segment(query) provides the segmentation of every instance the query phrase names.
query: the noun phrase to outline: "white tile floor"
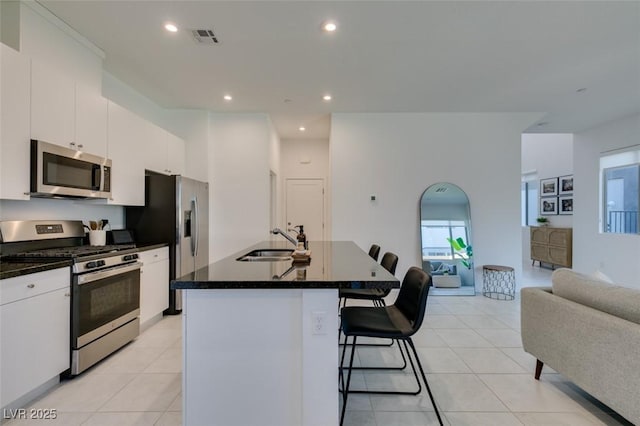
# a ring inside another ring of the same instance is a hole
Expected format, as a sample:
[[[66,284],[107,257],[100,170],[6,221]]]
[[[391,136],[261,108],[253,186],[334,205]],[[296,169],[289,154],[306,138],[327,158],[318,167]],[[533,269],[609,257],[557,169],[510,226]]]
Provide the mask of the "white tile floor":
[[[479,295],[474,297],[439,296],[430,298],[425,321],[420,331],[414,338],[430,384],[447,425],[628,425],[616,414],[558,374],[545,367],[540,382],[532,379],[536,360],[522,350],[520,338],[519,301],[496,301]],[[170,316],[151,327],[132,343],[75,379],[65,381],[33,404],[33,408],[57,409],[57,420],[8,421],[9,426],[56,424],[65,426],[80,425],[181,425],[181,322],[179,316]],[[387,426],[436,425],[437,421],[427,395],[406,396],[350,395],[345,425],[383,425]],[[384,372],[368,371],[354,373],[352,388],[380,389],[415,385],[411,372]],[[360,347],[356,353],[356,362],[369,365],[399,362],[397,348]],[[551,271],[525,265],[521,286],[548,285]]]

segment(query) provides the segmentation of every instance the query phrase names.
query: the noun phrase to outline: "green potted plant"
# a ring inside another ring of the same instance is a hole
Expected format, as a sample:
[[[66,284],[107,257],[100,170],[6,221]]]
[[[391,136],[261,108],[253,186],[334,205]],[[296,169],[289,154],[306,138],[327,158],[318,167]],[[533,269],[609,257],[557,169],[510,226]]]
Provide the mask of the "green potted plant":
[[[548,226],[549,224],[549,219],[546,217],[540,216],[542,217],[538,217],[536,220],[540,227],[541,226]]]
[[[462,265],[463,265],[469,269],[471,269],[472,259],[473,254],[472,247],[464,242],[463,238],[460,237],[456,239],[448,238],[447,239],[454,251],[454,257],[457,256],[461,259],[460,261]]]

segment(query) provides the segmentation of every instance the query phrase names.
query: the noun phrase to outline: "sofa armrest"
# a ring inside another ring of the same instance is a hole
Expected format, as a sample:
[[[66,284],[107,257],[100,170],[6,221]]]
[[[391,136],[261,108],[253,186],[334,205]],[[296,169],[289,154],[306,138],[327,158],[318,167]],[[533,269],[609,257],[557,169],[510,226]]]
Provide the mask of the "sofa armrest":
[[[533,287],[521,289],[521,333],[524,350],[562,374],[634,423],[640,423],[640,380],[640,358],[637,353],[640,346],[640,325],[562,298],[553,294],[550,288]]]

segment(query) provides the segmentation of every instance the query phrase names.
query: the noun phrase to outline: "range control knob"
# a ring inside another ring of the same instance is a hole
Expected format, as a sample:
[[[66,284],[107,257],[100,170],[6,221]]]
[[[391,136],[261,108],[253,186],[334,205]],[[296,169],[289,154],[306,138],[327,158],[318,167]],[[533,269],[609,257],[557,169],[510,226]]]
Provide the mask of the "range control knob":
[[[86,263],[85,268],[88,269],[92,269],[98,267],[98,262],[94,261],[93,261]]]
[[[97,266],[102,267],[100,266],[105,266],[106,264],[105,260],[100,260],[96,262],[97,264]]]
[[[128,261],[138,259],[138,254],[131,254],[123,256],[123,260],[126,261]]]

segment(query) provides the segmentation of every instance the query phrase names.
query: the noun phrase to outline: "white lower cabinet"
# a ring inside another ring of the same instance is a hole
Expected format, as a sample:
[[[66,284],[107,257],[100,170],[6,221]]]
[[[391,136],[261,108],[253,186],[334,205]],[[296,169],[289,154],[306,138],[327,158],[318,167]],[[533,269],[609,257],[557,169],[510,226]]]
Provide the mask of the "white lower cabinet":
[[[2,280],[2,293],[0,297],[0,374],[1,378],[0,406],[4,407],[37,388],[69,368],[70,364],[70,271],[68,267]]]
[[[151,250],[139,252],[139,258],[143,265],[141,272],[140,318],[141,325],[169,307],[169,256],[168,247]]]

